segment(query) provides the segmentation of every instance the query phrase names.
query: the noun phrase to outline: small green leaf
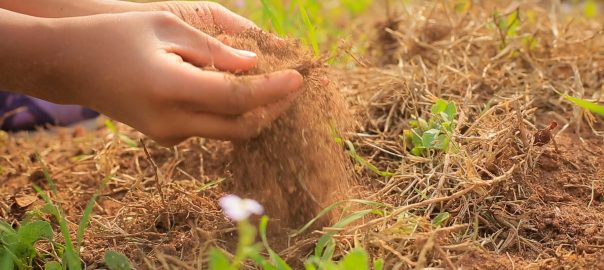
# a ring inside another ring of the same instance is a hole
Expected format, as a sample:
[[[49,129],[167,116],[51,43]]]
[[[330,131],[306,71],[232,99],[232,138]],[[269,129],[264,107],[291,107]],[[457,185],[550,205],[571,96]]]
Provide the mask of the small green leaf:
[[[292,269],[269,245],[266,235],[266,230],[268,222],[268,217],[264,215],[261,219],[259,226],[259,230],[262,242],[263,242],[264,246],[269,253],[272,263],[276,266],[278,270],[290,270]]]
[[[449,219],[450,215],[448,212],[441,212],[443,213],[439,213],[432,221],[433,226],[438,227],[440,227],[445,221]]]
[[[431,129],[427,131],[422,135],[422,146],[425,148],[429,149],[434,148],[436,141],[440,133],[440,130],[436,129]]]
[[[5,269],[10,270],[14,268],[12,257],[8,251],[4,247],[0,245],[0,269]]]
[[[373,266],[374,270],[383,270],[384,264],[384,259],[382,258],[380,258],[374,261],[374,265]]]
[[[48,262],[44,265],[44,269],[47,270],[63,270],[63,268],[61,264],[59,262],[55,261],[50,261],[52,262]]]
[[[368,256],[366,252],[361,249],[354,249],[348,254],[344,257],[340,265],[340,269],[345,270],[369,270],[368,266],[369,262]]]
[[[25,244],[31,246],[39,240],[44,239],[52,239],[53,233],[51,226],[48,222],[44,221],[35,221],[23,225],[18,229],[17,234],[20,242]]]
[[[105,253],[104,260],[105,263],[109,269],[110,270],[130,270],[131,266],[130,262],[126,256],[120,253],[113,251],[110,250]]]
[[[517,10],[508,15],[507,20],[507,33],[506,33],[508,37],[513,37],[517,35],[517,32],[520,25],[519,15],[519,11]]]
[[[229,260],[223,252],[217,249],[214,248],[210,250],[209,255],[209,270],[235,270],[235,268],[231,266]]]
[[[434,114],[439,114],[443,112],[447,109],[448,103],[448,102],[442,99],[437,99],[435,103],[432,107],[430,111]]]
[[[448,102],[448,103],[444,111],[443,111],[446,116],[447,116],[446,120],[450,121],[454,121],[457,117],[457,108],[455,102]]]

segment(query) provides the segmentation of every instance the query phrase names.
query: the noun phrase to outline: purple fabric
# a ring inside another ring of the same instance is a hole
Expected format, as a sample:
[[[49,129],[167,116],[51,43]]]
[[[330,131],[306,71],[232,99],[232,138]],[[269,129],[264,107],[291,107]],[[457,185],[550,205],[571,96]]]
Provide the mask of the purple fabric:
[[[73,124],[83,120],[90,119],[98,116],[98,113],[77,105],[61,105],[55,104],[36,98],[13,93],[5,92],[0,91],[0,129],[7,131],[33,130],[37,127],[46,127],[51,125],[64,126]]]

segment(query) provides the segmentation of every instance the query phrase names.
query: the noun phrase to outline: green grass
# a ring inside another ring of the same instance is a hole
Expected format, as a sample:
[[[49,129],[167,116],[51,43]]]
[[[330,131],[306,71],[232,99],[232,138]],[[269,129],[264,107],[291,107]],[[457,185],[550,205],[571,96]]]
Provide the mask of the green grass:
[[[591,101],[570,96],[564,96],[565,99],[573,103],[578,106],[597,114],[604,116],[604,105],[601,105]]]

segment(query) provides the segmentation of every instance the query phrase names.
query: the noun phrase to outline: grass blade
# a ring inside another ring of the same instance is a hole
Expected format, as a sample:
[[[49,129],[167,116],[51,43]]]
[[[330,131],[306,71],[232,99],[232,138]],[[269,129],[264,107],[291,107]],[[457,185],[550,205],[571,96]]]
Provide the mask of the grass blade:
[[[574,97],[565,95],[564,98],[573,103],[583,108],[600,115],[604,116],[604,105],[600,105],[593,102],[591,102],[587,100]]]
[[[295,237],[300,235],[303,233],[318,220],[337,207],[344,203],[357,203],[367,205],[373,207],[392,207],[386,204],[373,201],[356,199],[349,200],[339,201],[333,203],[322,210],[311,220],[301,228],[288,236],[291,237]]]
[[[267,216],[263,216],[260,221],[259,228],[261,239],[264,245],[264,246],[269,253],[270,258],[274,265],[280,270],[292,270],[292,268],[271,248],[270,248],[266,235],[266,230],[268,222],[268,218]]]
[[[313,25],[303,4],[301,0],[298,0],[298,4],[301,16],[304,23],[307,29],[308,33],[308,38],[311,45],[315,54],[315,56],[319,56],[320,54],[320,50],[318,44],[317,37],[314,25]]]
[[[53,215],[58,222],[60,230],[63,236],[65,243],[65,252],[64,256],[67,263],[67,268],[70,270],[82,270],[81,266],[80,261],[78,254],[75,249],[68,229],[67,222],[65,215],[60,209],[59,207],[55,205],[47,194],[38,186],[34,184],[34,188],[40,197],[46,202],[51,215]]]
[[[83,213],[82,218],[78,226],[77,239],[76,249],[79,250],[82,242],[84,233],[89,223],[91,213],[101,190],[105,187],[108,182],[112,177],[108,175],[102,181],[97,190],[91,199],[87,203],[86,207]]]
[[[286,33],[283,24],[283,20],[278,14],[273,5],[272,5],[266,0],[261,0],[261,2],[263,7],[263,11],[271,20],[273,27],[277,33],[281,36],[285,35]]]

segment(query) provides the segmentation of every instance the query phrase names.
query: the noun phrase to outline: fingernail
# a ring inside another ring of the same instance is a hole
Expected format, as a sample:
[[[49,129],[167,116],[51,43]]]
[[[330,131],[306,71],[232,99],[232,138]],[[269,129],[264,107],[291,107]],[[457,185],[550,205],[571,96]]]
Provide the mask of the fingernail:
[[[294,74],[291,78],[289,82],[290,88],[291,89],[294,91],[299,90],[299,89],[302,85],[304,80],[302,76],[298,72],[294,72]]]
[[[235,50],[235,53],[239,56],[246,58],[255,58],[257,57],[256,53],[250,51],[242,50]]]

